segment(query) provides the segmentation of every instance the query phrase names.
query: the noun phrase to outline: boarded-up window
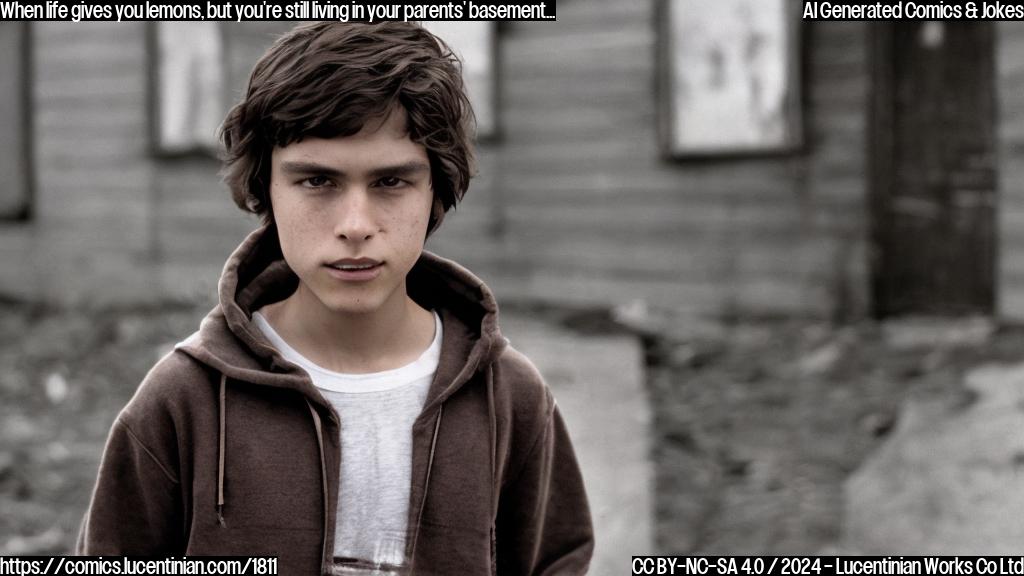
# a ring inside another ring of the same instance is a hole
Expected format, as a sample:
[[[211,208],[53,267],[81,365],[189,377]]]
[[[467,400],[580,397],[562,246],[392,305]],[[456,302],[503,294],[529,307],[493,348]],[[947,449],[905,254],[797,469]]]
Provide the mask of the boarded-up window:
[[[24,219],[29,213],[30,202],[29,177],[28,115],[27,94],[28,80],[27,69],[28,24],[20,22],[0,22],[0,219]]]
[[[662,29],[662,110],[665,116],[661,124],[663,145],[668,156],[685,157],[788,152],[801,144],[798,17],[793,11],[794,3],[789,0],[664,0],[659,24]]]
[[[223,41],[219,22],[185,22],[169,21],[156,23],[153,29],[155,36],[155,114],[154,147],[158,153],[172,155],[199,152],[213,153],[217,147],[217,130],[227,107],[225,102]]]

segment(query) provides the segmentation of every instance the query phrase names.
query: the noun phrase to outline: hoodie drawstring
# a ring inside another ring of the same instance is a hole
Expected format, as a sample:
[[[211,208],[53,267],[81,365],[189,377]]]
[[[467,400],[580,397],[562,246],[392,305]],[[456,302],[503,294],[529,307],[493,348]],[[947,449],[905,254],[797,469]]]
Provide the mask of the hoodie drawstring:
[[[323,516],[324,520],[323,537],[321,551],[321,570],[326,566],[328,525],[329,515],[329,493],[323,431],[322,422],[319,414],[308,398],[304,398],[313,420],[316,433],[319,451],[321,473],[322,493],[324,508],[324,512]]]
[[[498,498],[496,494],[498,488],[497,483],[496,454],[497,450],[496,411],[495,407],[493,367],[488,367],[486,374],[489,425],[488,429],[490,438],[490,470],[492,478],[490,496],[491,500],[490,505],[491,511],[490,538],[491,574],[497,574],[496,542],[495,525],[497,518],[497,506]]]
[[[430,449],[427,466],[426,477],[417,515],[410,552],[410,574],[414,574],[416,550],[429,487],[436,446],[443,415],[443,401],[439,406],[431,441]]]
[[[217,511],[218,523],[223,527],[227,527],[222,513],[225,507],[224,488],[225,460],[226,444],[226,374],[221,374],[219,390],[219,400],[218,404],[219,416],[218,468],[217,478],[218,483],[217,488]]]
[[[492,520],[496,515],[497,509],[496,505],[497,499],[495,496],[494,489],[497,485],[496,454],[497,449],[496,430],[496,412],[494,394],[493,370],[489,366],[486,377],[489,425],[488,429],[490,444],[490,470],[492,478],[491,504]]]

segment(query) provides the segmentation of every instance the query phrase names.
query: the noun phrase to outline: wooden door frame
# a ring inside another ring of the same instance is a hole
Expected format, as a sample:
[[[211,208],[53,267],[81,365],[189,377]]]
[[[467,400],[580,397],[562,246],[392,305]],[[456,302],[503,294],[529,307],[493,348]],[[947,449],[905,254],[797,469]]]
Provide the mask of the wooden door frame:
[[[883,318],[887,312],[883,309],[885,285],[883,281],[885,238],[884,214],[887,204],[888,191],[893,182],[894,166],[894,118],[895,114],[894,83],[895,68],[893,61],[895,26],[892,22],[878,22],[869,27],[869,63],[870,77],[867,145],[868,175],[868,206],[869,210],[868,227],[869,248],[868,252],[871,302],[870,313],[874,318]]]

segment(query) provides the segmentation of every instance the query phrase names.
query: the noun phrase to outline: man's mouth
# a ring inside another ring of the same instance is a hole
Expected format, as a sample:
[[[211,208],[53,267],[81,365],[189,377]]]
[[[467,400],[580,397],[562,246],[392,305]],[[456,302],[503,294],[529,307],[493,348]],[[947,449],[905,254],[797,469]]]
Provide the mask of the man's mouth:
[[[343,259],[327,264],[328,267],[343,271],[361,271],[371,269],[383,264],[379,261],[367,258],[361,258],[359,259]]]
[[[357,259],[342,259],[326,264],[329,274],[338,280],[346,282],[366,282],[371,281],[378,277],[383,269],[383,262],[368,258],[361,258]]]

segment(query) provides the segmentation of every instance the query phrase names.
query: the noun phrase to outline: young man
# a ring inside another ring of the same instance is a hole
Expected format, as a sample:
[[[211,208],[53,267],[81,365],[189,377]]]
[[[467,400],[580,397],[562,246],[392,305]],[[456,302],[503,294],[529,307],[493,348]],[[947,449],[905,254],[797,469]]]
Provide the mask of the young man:
[[[219,286],[220,302],[193,335],[157,364],[113,426],[78,549],[89,555],[277,555],[280,574],[578,574],[586,572],[594,542],[582,479],[558,407],[534,367],[499,334],[495,299],[483,283],[458,265],[423,251],[424,241],[467,190],[472,164],[468,105],[458,64],[445,45],[416,24],[316,24],[300,27],[278,40],[254,68],[246,98],[231,111],[223,128],[226,180],[237,203],[265,220],[228,259]]]

